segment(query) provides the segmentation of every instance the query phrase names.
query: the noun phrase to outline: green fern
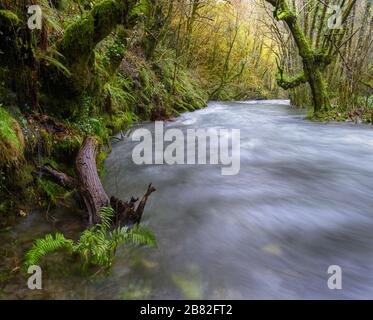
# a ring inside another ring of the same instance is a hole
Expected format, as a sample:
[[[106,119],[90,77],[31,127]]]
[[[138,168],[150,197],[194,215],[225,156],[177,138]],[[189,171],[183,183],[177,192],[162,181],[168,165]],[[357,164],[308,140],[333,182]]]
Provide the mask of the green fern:
[[[37,265],[42,258],[50,254],[63,249],[73,252],[73,241],[65,238],[63,234],[57,233],[54,238],[49,234],[42,238],[35,241],[31,249],[26,253],[25,260],[25,268],[27,269],[33,265]]]
[[[70,71],[65,65],[51,55],[52,54],[58,55],[59,57],[63,56],[60,54],[55,50],[50,50],[51,52],[44,53],[39,51],[35,53],[37,58],[40,60],[44,60],[55,67],[60,71],[66,76],[69,77],[71,76],[71,72]]]
[[[153,233],[148,229],[140,226],[136,226],[132,228],[125,227],[118,229],[113,232],[111,236],[114,240],[115,238],[118,243],[124,243],[133,245],[138,246],[144,245],[150,247],[157,247],[157,242]]]
[[[72,254],[77,254],[80,256],[83,270],[87,270],[88,266],[93,265],[108,269],[112,266],[116,251],[118,246],[124,244],[139,246],[143,245],[150,247],[156,247],[157,243],[155,237],[149,229],[137,226],[131,228],[125,227],[116,229],[111,232],[107,232],[111,228],[114,211],[111,207],[106,207],[101,209],[100,213],[101,219],[101,223],[93,226],[84,231],[81,235],[80,239],[75,243],[71,240],[67,240],[62,234],[57,233],[54,239],[50,234],[41,239],[37,239],[31,249],[26,253],[25,260],[25,267],[38,264],[42,258],[54,252],[65,249]]]
[[[114,210],[110,207],[103,207],[100,211],[101,223],[99,226],[101,230],[101,234],[102,233],[106,235],[106,232],[111,226],[114,215]]]

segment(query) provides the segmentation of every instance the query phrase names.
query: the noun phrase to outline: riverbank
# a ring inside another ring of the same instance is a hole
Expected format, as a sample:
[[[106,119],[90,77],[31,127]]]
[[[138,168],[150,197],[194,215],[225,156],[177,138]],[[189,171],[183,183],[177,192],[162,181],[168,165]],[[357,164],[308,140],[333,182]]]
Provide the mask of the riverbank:
[[[361,108],[353,108],[349,110],[338,108],[334,108],[326,112],[322,112],[315,114],[311,114],[307,116],[307,120],[308,119],[312,121],[327,122],[335,121],[342,122],[349,122],[357,124],[363,124],[361,123],[369,124],[373,124],[373,107],[369,107]]]
[[[0,146],[1,177],[0,186],[1,203],[0,208],[0,225],[6,225],[14,218],[14,214],[20,216],[26,215],[29,210],[36,207],[51,208],[71,203],[72,190],[67,190],[38,174],[38,168],[47,164],[74,177],[75,158],[86,136],[95,136],[100,140],[101,150],[97,158],[98,169],[101,173],[103,162],[111,148],[110,138],[122,130],[126,130],[134,123],[146,120],[165,120],[184,112],[203,108],[207,103],[207,94],[198,85],[198,81],[186,69],[180,69],[175,78],[173,72],[173,62],[170,58],[156,64],[153,60],[147,61],[139,49],[128,51],[125,56],[116,76],[109,81],[99,92],[86,94],[70,103],[77,104],[82,112],[71,115],[65,119],[52,113],[24,113],[11,104],[0,106],[0,119],[3,124],[0,134],[3,142]]]

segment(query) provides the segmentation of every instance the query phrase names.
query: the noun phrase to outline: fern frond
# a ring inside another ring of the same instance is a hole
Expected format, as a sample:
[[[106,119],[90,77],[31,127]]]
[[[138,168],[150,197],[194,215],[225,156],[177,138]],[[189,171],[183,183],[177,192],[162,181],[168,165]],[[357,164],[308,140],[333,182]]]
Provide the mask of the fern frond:
[[[50,5],[50,1],[48,0],[39,0],[39,4],[42,6],[43,12],[43,20],[45,20],[49,26],[59,34],[63,32],[63,28],[61,24],[61,16],[60,18],[57,12],[57,11],[53,9]]]
[[[118,244],[124,243],[139,246],[143,245],[150,247],[157,247],[157,242],[155,237],[153,233],[148,229],[144,227],[136,226],[132,228],[124,227],[113,232],[111,236],[113,237]]]
[[[56,67],[57,69],[63,73],[66,77],[70,77],[71,75],[71,73],[69,69],[63,64],[51,55],[43,52],[41,52],[40,51],[36,53],[37,58],[40,60],[44,60]]]
[[[58,233],[53,237],[50,233],[43,238],[35,240],[35,241],[31,249],[26,253],[25,258],[25,267],[27,270],[30,266],[38,264],[42,258],[54,252],[64,249],[71,251],[73,251],[73,240],[67,240],[62,234]]]
[[[25,264],[26,271],[29,266],[38,264],[39,260],[51,253],[62,249],[66,249],[71,253],[76,253],[80,255],[82,262],[83,269],[85,269],[90,265],[94,265],[109,269],[112,265],[118,245],[125,244],[140,246],[156,247],[157,243],[154,234],[147,228],[137,226],[130,228],[127,227],[119,228],[111,232],[107,232],[111,228],[114,211],[111,207],[106,207],[101,209],[101,223],[91,227],[83,232],[80,237],[79,241],[75,243],[71,240],[67,240],[62,234],[58,233],[54,237],[49,234],[43,238],[35,240],[31,249],[25,255]]]
[[[109,228],[110,229],[114,215],[114,209],[110,207],[104,207],[100,209],[101,225],[100,223],[102,233],[105,233],[105,237],[106,236],[106,232]]]

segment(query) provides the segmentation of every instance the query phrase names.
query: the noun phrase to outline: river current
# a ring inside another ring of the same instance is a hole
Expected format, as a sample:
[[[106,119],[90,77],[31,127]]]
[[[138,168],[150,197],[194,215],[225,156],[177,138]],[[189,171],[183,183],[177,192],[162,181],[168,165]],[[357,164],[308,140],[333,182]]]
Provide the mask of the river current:
[[[104,185],[109,194],[125,200],[132,194],[140,196],[151,181],[158,191],[152,195],[146,208],[143,223],[152,229],[158,240],[158,249],[136,248],[121,248],[118,252],[113,269],[109,276],[90,281],[77,274],[47,274],[43,291],[31,292],[23,287],[21,282],[14,281],[3,288],[0,298],[127,299],[342,299],[373,298],[373,131],[370,126],[339,123],[326,124],[307,121],[304,113],[289,106],[287,101],[211,102],[206,109],[184,114],[165,125],[165,129],[174,128],[185,130],[193,128],[241,129],[241,170],[236,176],[223,176],[218,165],[134,165],[131,156],[135,144],[127,137],[122,141],[113,143],[113,150],[106,162]],[[27,219],[1,233],[2,241],[17,241],[15,251],[30,246],[32,239],[45,233],[60,230],[73,237],[77,235],[81,225],[78,213],[57,209],[47,217],[44,213],[34,213]],[[342,290],[331,290],[328,286],[328,267],[338,265],[342,271]],[[150,122],[139,125],[150,130],[154,127]]]

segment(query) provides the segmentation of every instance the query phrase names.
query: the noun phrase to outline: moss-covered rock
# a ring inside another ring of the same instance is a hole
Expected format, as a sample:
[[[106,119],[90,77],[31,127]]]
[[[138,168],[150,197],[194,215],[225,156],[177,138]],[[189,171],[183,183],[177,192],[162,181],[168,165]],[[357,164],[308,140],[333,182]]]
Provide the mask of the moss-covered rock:
[[[20,126],[18,122],[13,118],[9,114],[4,108],[0,106],[0,167],[7,166],[13,166],[19,164],[24,158],[24,150],[25,146],[24,137]]]

